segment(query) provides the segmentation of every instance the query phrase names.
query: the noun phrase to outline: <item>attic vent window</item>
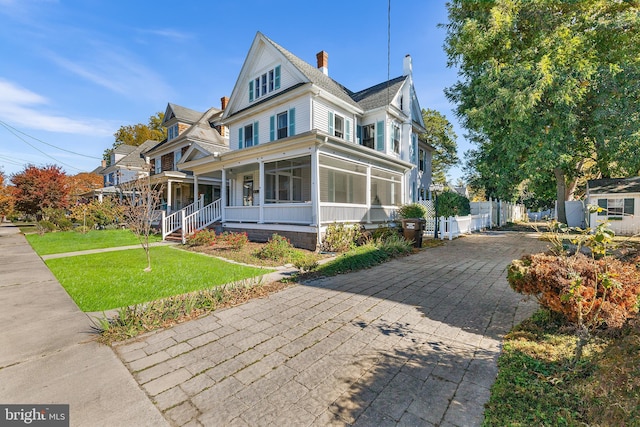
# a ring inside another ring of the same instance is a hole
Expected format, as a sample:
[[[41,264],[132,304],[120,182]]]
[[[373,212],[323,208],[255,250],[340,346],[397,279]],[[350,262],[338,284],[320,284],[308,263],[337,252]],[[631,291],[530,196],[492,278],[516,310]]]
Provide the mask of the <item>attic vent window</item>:
[[[178,124],[176,124],[168,128],[168,140],[171,140],[179,136],[179,131]]]
[[[249,101],[251,102],[267,95],[276,90],[280,89],[281,72],[280,64],[272,69],[254,78],[249,81]]]

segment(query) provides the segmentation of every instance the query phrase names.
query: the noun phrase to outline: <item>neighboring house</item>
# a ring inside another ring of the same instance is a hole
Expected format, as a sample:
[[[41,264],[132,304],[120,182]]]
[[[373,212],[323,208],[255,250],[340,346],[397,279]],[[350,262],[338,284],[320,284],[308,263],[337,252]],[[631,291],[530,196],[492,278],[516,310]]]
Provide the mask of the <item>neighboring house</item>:
[[[144,176],[148,176],[149,170],[144,158],[141,153],[153,147],[158,141],[149,140],[138,146],[134,146],[123,144],[115,148],[111,152],[109,165],[104,167],[100,173],[104,178],[104,187],[116,186],[125,182],[132,181]]]
[[[162,125],[167,128],[168,139],[143,152],[150,167],[152,183],[162,185],[163,191],[162,204],[167,213],[177,211],[191,204],[202,197],[204,204],[208,204],[220,197],[220,178],[203,176],[198,178],[190,171],[183,171],[179,168],[178,163],[186,152],[193,146],[192,152],[196,152],[203,156],[215,153],[228,151],[228,138],[226,134],[226,128],[220,124],[220,119],[229,98],[223,97],[222,102],[222,109],[210,108],[207,112],[203,113],[170,103],[166,109]]]
[[[601,212],[590,214],[590,227],[594,228],[602,221],[608,221],[611,225],[612,230],[617,234],[622,235],[632,235],[640,233],[640,216],[636,214],[640,209],[640,177],[633,177],[629,178],[615,178],[607,179],[589,180],[587,184],[587,189],[586,200],[588,205],[596,205],[602,208]]]

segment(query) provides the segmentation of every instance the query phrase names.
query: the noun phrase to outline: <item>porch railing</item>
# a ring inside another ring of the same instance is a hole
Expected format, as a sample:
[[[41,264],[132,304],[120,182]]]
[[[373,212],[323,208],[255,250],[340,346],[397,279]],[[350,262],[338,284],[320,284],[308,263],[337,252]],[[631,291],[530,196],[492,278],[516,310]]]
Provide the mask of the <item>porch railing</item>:
[[[201,195],[200,199],[178,211],[168,215],[167,216],[166,211],[162,211],[162,216],[161,220],[162,224],[162,236],[163,240],[170,234],[182,228],[183,222],[183,217],[190,215],[200,209],[204,204],[204,195]]]
[[[221,205],[221,199],[219,199],[188,215],[185,212],[183,217],[182,238],[184,244],[186,240],[186,237],[196,231],[204,228],[218,220],[220,220],[222,216]]]
[[[263,207],[263,223],[312,224],[312,205],[309,203],[279,203],[277,204],[265,204]],[[231,222],[237,222],[258,223],[260,220],[260,206],[229,206],[225,208],[225,220]]]

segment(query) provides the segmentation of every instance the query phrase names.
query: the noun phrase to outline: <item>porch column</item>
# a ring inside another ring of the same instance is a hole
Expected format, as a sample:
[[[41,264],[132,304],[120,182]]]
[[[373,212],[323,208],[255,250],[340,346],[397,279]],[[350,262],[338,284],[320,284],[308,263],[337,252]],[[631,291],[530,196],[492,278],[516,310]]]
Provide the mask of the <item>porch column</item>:
[[[311,154],[311,191],[312,213],[312,225],[316,225],[318,229],[318,243],[320,243],[320,227],[321,223],[320,212],[320,181],[319,179],[320,175],[318,147],[315,146]]]
[[[224,223],[225,221],[225,215],[227,203],[227,196],[226,169],[222,168],[221,189],[221,222]]]
[[[172,191],[171,182],[169,179],[167,182],[167,213],[171,213],[172,211]]]
[[[371,166],[367,166],[366,183],[366,196],[365,194],[366,200],[367,209],[366,216],[366,221],[367,223],[371,223],[371,211],[372,207],[371,202]]]
[[[194,194],[194,203],[198,203],[199,201],[199,194],[198,181],[198,177],[195,173],[193,174],[194,182],[193,190]],[[197,208],[199,209],[203,206],[197,205]]]
[[[264,161],[261,160],[259,163],[259,183],[258,187],[259,195],[258,193],[259,213],[259,218],[258,223],[264,223],[264,211],[265,189],[265,174]]]

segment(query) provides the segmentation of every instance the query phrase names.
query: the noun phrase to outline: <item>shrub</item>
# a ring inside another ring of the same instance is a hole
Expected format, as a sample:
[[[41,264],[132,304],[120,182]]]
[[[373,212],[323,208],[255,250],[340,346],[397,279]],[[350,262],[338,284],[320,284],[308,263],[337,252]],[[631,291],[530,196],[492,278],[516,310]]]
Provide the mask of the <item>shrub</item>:
[[[426,209],[423,205],[416,203],[409,204],[403,205],[398,209],[398,213],[400,217],[404,219],[417,218],[425,218],[427,213]]]
[[[55,224],[53,222],[45,220],[42,220],[37,223],[36,228],[37,232],[40,234],[44,234],[48,232],[52,232],[56,230],[57,228]]]
[[[412,253],[413,244],[405,239],[397,233],[395,233],[375,241],[375,245],[384,252],[391,257],[395,257]]]
[[[303,271],[310,271],[316,269],[318,266],[318,256],[314,253],[304,253],[296,251],[294,256],[293,263],[295,267]]]
[[[197,246],[212,245],[216,243],[216,237],[215,231],[207,229],[202,229],[204,230],[199,230],[194,233],[186,238],[186,244],[190,246]]]
[[[224,245],[229,247],[235,250],[239,250],[247,244],[248,240],[248,236],[246,232],[237,233],[225,231],[221,234],[215,237],[215,241],[213,244]],[[214,237],[216,232],[213,232]]]
[[[345,252],[357,246],[357,242],[361,240],[362,234],[360,225],[350,225],[342,223],[332,223],[327,228],[322,245],[322,250],[329,252]]]
[[[371,233],[371,238],[374,240],[384,240],[390,237],[395,235],[399,235],[400,231],[397,227],[380,226]]]
[[[466,197],[462,196],[455,192],[450,191],[446,191],[437,196],[437,210],[438,216],[442,216],[446,217],[453,216],[465,216],[470,214],[470,205],[469,201]]]
[[[256,252],[256,256],[261,259],[267,259],[276,261],[283,260],[288,260],[294,248],[287,238],[274,233],[265,245],[261,249]]]
[[[105,227],[110,224],[116,224],[122,221],[124,217],[124,211],[123,207],[111,198],[104,198],[102,202],[93,199],[90,203],[77,205],[71,208],[71,212],[70,216],[75,222],[92,227],[97,224],[100,228]]]
[[[638,312],[638,295],[640,295],[640,275],[635,265],[623,263],[616,259],[610,258],[593,259],[581,253],[577,253],[569,257],[541,254],[528,255],[511,263],[508,270],[508,280],[512,288],[519,293],[535,296],[542,306],[565,315],[569,321],[577,324],[581,322],[595,327],[604,325],[615,328],[621,327],[626,320]]]

